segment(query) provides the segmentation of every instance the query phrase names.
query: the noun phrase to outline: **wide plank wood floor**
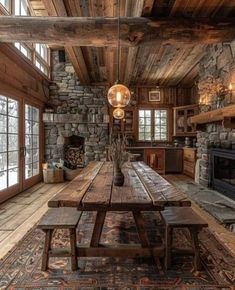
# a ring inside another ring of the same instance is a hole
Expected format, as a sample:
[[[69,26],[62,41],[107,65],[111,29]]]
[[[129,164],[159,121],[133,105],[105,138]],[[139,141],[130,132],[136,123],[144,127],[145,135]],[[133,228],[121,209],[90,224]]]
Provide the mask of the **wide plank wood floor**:
[[[13,247],[19,242],[22,238],[38,221],[41,217],[48,209],[47,202],[68,183],[52,184],[45,184],[42,182],[36,185],[1,204],[0,205],[0,259]]]

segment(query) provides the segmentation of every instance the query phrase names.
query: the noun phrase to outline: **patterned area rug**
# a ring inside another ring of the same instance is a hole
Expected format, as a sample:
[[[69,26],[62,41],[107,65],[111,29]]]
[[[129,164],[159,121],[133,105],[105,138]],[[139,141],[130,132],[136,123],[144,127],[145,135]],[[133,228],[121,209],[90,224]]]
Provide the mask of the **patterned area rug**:
[[[108,258],[79,258],[79,269],[73,273],[70,269],[70,260],[66,258],[51,258],[49,265],[50,269],[46,272],[40,271],[42,254],[44,239],[44,233],[34,227],[4,259],[0,260],[0,289],[15,289],[19,290],[28,289],[46,289],[50,290],[59,289],[64,289],[68,290],[77,289],[144,289],[185,289],[208,289],[212,290],[217,289],[235,289],[235,260],[215,238],[208,229],[204,230],[200,235],[200,246],[203,268],[202,272],[194,272],[192,265],[192,257],[188,256],[174,256],[171,270],[164,272],[160,271],[152,259]],[[121,243],[139,243],[138,238],[132,216],[130,212],[120,213],[114,213],[110,212],[107,215],[101,242],[114,244]],[[95,217],[95,213],[91,212],[89,213],[83,213],[78,230],[78,242],[82,244],[87,244],[90,239]],[[144,214],[149,236],[152,243],[159,243],[162,231],[162,227],[158,214],[150,212]],[[59,230],[55,232],[53,246],[58,247],[68,247],[68,232],[64,230]],[[179,230],[175,232],[173,243],[177,246],[180,245],[184,247],[190,245],[187,230]]]

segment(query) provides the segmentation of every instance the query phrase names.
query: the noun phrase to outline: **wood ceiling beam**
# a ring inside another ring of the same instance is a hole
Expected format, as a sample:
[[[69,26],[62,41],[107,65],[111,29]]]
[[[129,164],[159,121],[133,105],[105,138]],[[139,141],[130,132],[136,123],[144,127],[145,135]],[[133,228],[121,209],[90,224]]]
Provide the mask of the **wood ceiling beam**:
[[[82,51],[80,47],[65,46],[65,50],[67,54],[81,83],[85,85],[90,83],[90,79],[86,64],[83,55]],[[64,17],[68,16],[68,14],[65,6],[63,0],[51,1],[46,0],[42,0],[46,10],[47,10],[49,16],[59,16]]]
[[[79,79],[82,84],[89,84],[90,82],[90,77],[89,77],[85,61],[80,47],[72,47],[66,46],[65,49],[66,53],[67,53],[69,58],[72,63],[76,73],[77,73]]]
[[[117,22],[117,18],[55,17],[28,17],[6,16],[0,16],[0,41],[9,43],[16,42],[36,42],[68,46],[116,46],[117,41],[116,36]],[[184,19],[168,18],[155,20],[141,17],[122,17],[120,21],[120,37],[122,46],[140,46],[153,45],[161,42],[164,44],[196,44],[200,43],[207,44],[219,43],[225,41],[229,42],[235,39],[235,18],[219,19],[201,18]]]
[[[129,86],[130,83],[133,75],[134,68],[136,63],[136,59],[138,52],[138,47],[132,47],[128,49],[127,60],[125,67],[125,70],[123,82],[125,85]],[[133,14],[132,16],[136,17],[140,17],[142,14],[145,2],[147,1],[143,0],[140,0],[135,2],[135,6],[133,10]]]
[[[144,3],[142,12],[142,16],[146,17],[150,16],[152,11],[155,0],[145,0]]]

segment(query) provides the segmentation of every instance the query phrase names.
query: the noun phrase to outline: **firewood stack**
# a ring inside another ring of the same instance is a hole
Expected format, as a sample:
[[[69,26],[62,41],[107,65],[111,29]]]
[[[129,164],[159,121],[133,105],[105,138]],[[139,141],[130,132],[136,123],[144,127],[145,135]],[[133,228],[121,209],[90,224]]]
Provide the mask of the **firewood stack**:
[[[84,150],[82,145],[78,147],[66,146],[65,151],[65,155],[64,153],[65,159],[65,166],[70,169],[75,169],[84,165]]]

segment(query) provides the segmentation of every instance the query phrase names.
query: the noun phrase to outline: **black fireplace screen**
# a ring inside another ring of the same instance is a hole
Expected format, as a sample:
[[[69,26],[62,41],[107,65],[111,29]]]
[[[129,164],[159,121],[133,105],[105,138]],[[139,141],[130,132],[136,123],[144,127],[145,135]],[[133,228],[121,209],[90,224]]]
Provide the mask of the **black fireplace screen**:
[[[211,187],[217,190],[233,199],[235,199],[235,151],[233,150],[217,149],[211,149],[210,160],[210,166],[209,170],[210,174],[210,183]]]
[[[215,179],[219,179],[225,182],[235,185],[235,161],[234,159],[230,159],[223,157],[218,156],[214,156],[214,177]]]

